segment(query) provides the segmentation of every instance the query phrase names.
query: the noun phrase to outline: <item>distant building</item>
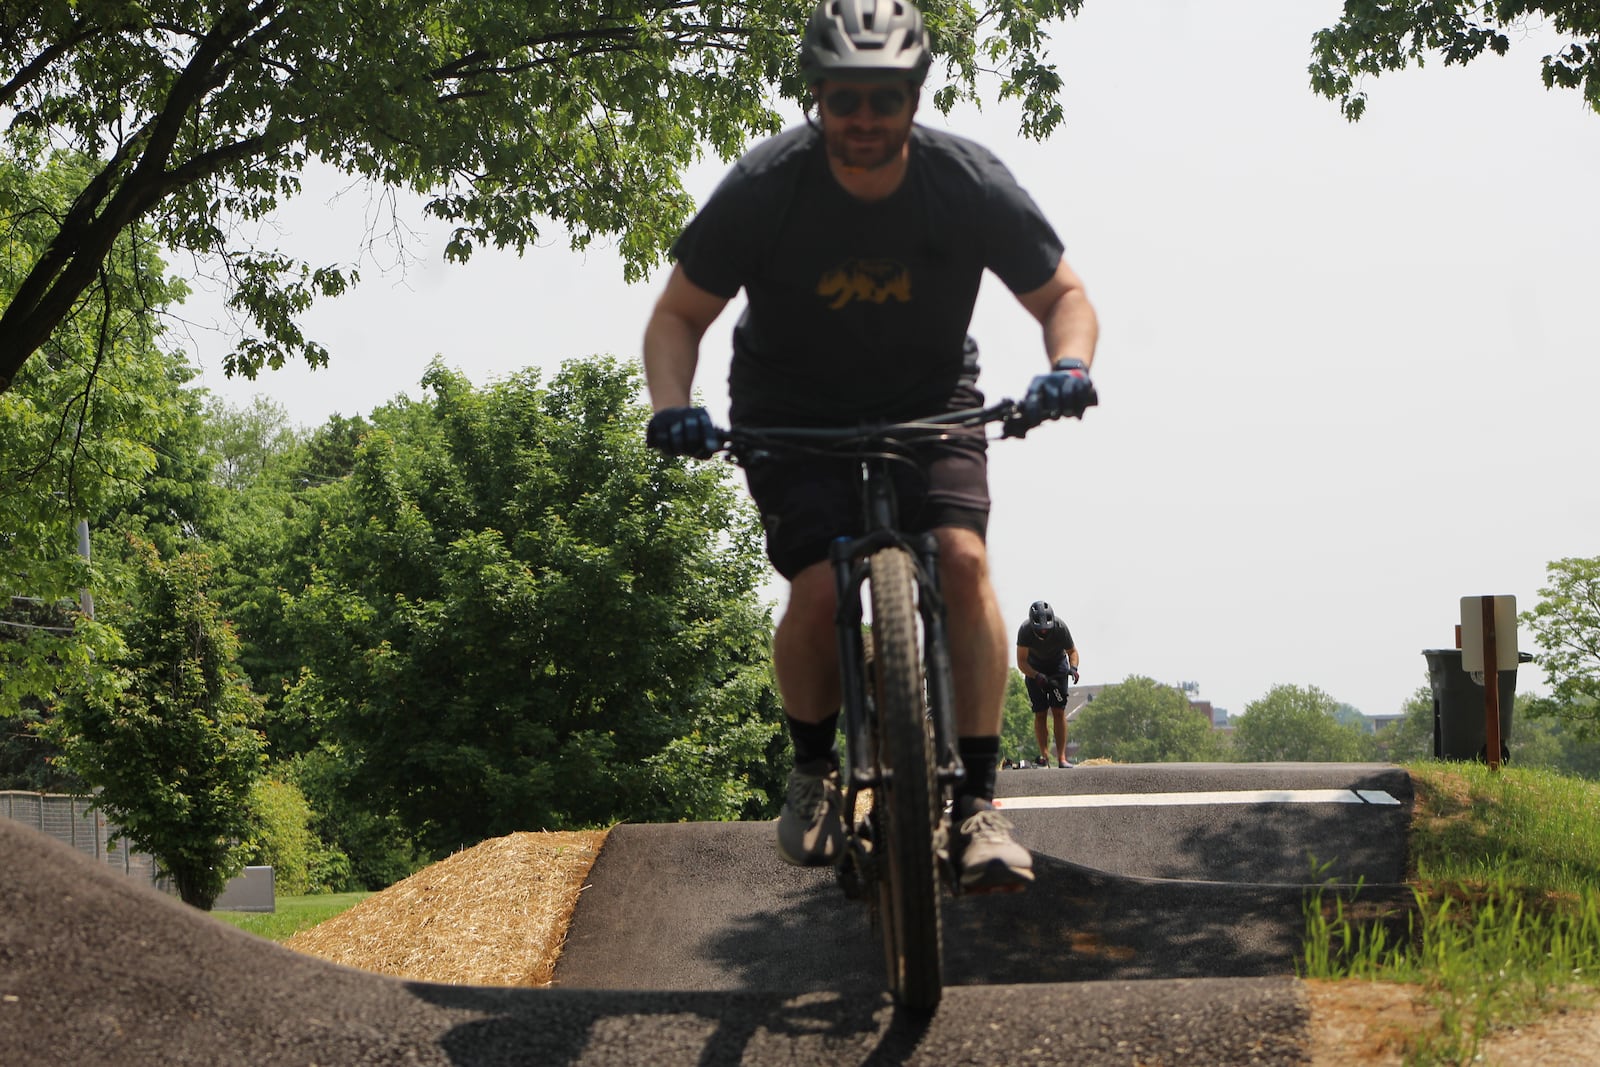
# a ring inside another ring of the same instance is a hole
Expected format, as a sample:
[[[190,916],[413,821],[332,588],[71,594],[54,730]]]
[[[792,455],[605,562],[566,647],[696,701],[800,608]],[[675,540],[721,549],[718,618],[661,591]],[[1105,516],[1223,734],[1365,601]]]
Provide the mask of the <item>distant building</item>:
[[[1078,686],[1069,690],[1066,711],[1066,718],[1069,723],[1073,722],[1084,708],[1095,699],[1107,687],[1102,685]],[[1068,735],[1067,754],[1069,761],[1076,761],[1078,752],[1078,744],[1073,730],[1069,726]]]

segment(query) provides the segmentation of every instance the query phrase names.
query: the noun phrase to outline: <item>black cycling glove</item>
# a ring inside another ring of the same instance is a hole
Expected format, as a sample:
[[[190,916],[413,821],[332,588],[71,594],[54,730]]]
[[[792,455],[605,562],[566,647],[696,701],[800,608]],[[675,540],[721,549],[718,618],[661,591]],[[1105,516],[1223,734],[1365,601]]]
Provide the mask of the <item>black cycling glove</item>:
[[[710,458],[722,444],[721,437],[705,408],[697,406],[689,407],[667,407],[655,413],[647,427],[646,441],[649,446],[672,455],[703,459]]]
[[[1037,425],[1045,421],[1068,416],[1081,418],[1086,409],[1098,403],[1097,393],[1083,362],[1074,358],[1066,357],[1055,362],[1050,373],[1036,376],[1030,384],[1022,403],[1023,414],[1030,425]]]

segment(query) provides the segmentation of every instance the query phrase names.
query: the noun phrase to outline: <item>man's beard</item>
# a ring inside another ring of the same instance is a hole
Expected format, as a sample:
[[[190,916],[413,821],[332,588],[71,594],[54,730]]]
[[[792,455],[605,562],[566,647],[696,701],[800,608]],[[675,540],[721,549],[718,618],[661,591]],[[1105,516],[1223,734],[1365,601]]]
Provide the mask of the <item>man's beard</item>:
[[[899,157],[909,137],[911,124],[874,129],[872,138],[856,140],[848,136],[845,128],[825,129],[824,134],[827,151],[832,158],[843,166],[854,169],[871,170],[885,166]]]

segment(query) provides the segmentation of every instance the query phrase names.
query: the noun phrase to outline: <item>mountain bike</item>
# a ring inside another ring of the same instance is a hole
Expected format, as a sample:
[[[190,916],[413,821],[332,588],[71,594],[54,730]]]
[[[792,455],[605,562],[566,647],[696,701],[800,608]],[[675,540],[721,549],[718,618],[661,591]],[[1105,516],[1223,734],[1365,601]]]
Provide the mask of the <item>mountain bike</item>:
[[[950,797],[966,774],[958,752],[943,598],[939,592],[937,539],[933,533],[908,534],[899,530],[893,464],[911,462],[912,448],[999,423],[1002,437],[1022,437],[1034,424],[1015,401],[1005,400],[989,406],[950,412],[915,421],[854,428],[739,428],[723,431],[723,449],[734,462],[748,466],[768,457],[801,455],[858,462],[861,470],[860,535],[837,537],[829,547],[837,594],[836,629],[849,772],[843,801],[847,848],[837,873],[847,898],[868,900],[881,935],[889,989],[898,1006],[930,1013],[940,1002],[943,982],[941,880],[954,893],[961,889],[948,855]],[[857,819],[862,794],[871,793],[870,809]]]

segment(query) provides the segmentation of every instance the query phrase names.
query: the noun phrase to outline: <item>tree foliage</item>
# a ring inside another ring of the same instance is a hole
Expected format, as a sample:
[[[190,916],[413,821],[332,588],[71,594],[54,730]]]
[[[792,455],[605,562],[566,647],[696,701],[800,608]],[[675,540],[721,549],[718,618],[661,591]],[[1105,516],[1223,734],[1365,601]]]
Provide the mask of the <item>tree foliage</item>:
[[[1516,694],[1507,744],[1515,767],[1542,768],[1591,780],[1600,779],[1600,738],[1585,733],[1562,715],[1560,705],[1553,698],[1526,692]],[[1377,731],[1377,758],[1393,762],[1406,762],[1433,758],[1434,709],[1431,689],[1425,686],[1418,688],[1402,707],[1403,720]]]
[[[202,451],[213,462],[213,480],[225,490],[234,491],[259,484],[274,461],[293,449],[300,436],[291,424],[286,410],[280,403],[258,394],[246,408],[234,408],[214,397],[207,405],[206,418],[207,437]]]
[[[250,794],[250,809],[255,822],[252,847],[247,858],[248,864],[272,866],[274,890],[279,896],[344,891],[352,884],[350,860],[341,852],[330,848],[320,839],[313,826],[316,816],[307,798],[295,784],[273,777],[258,779]]]
[[[153,312],[182,297],[183,283],[169,280],[147,232],[136,226],[119,235],[81,299],[8,392],[0,393],[0,716],[39,712],[48,695],[95,684],[116,652],[116,632],[78,612],[81,592],[104,592],[108,581],[106,566],[80,553],[75,529],[82,521],[97,529],[102,519],[153,500],[162,484],[158,444],[183,425],[186,414],[182,385],[189,375],[181,363],[161,351]],[[11,304],[29,268],[55,238],[55,221],[88,182],[88,162],[59,154],[36,170],[0,159],[0,304]]]
[[[754,515],[723,467],[669,460],[645,448],[637,369],[605,360],[567,364],[547,388],[529,371],[480,391],[437,363],[423,379],[432,401],[400,401],[374,413],[349,477],[310,491],[276,581],[284,591],[283,626],[304,666],[285,702],[286,716],[302,718],[350,771],[350,792],[398,813],[434,853],[516,830],[607,824],[618,819],[713,819],[768,812],[779,785],[772,748],[783,740],[767,659],[771,617],[756,595],[765,574]]]
[[[1236,721],[1233,740],[1235,753],[1240,760],[1262,762],[1289,761],[1320,762],[1346,762],[1370,760],[1373,752],[1371,738],[1360,729],[1342,723],[1337,719],[1338,702],[1316,687],[1278,685],[1258,700],[1247,704],[1244,714]]]
[[[1399,721],[1379,729],[1374,737],[1376,758],[1392,762],[1402,762],[1432,758],[1434,751],[1434,708],[1431,687],[1421,685],[1401,707],[1403,718]]]
[[[1319,94],[1339,101],[1341,111],[1352,121],[1360,120],[1368,100],[1360,85],[1362,77],[1424,65],[1429,57],[1441,57],[1446,65],[1468,63],[1489,51],[1502,56],[1510,49],[1512,36],[1532,21],[1544,21],[1569,40],[1558,50],[1542,57],[1542,77],[1546,87],[1579,88],[1588,107],[1600,113],[1600,8],[1590,0],[1345,0],[1341,21],[1314,34],[1310,85]]]
[[[1566,722],[1578,738],[1600,738],[1600,557],[1586,558],[1568,557],[1547,564],[1547,585],[1540,590],[1541,601],[1531,610],[1522,614],[1521,621],[1530,628],[1543,651],[1539,659],[1552,690],[1549,700],[1536,704],[1537,713],[1557,716]]]
[[[114,664],[119,691],[110,697],[98,692],[63,704],[50,729],[66,763],[97,792],[95,800],[136,847],[152,854],[187,903],[207,910],[232,876],[243,868],[254,828],[248,800],[265,760],[261,738],[248,726],[256,704],[235,664],[236,639],[208,595],[211,564],[202,552],[189,552],[167,562],[147,548],[135,609],[124,625],[127,648]]]
[[[1516,697],[1514,718],[1508,743],[1513,765],[1523,768],[1543,768],[1565,775],[1600,781],[1600,737],[1580,731],[1551,706],[1552,699],[1524,692]]]
[[[153,469],[142,479],[137,496],[107,511],[94,521],[97,554],[116,554],[133,539],[152,543],[164,558],[172,558],[188,548],[204,544],[215,545],[217,533],[232,502],[226,486],[218,476],[218,460],[208,448],[212,420],[203,390],[190,386],[195,371],[173,358],[169,363],[165,402],[173,413],[149,447],[155,453]]]
[[[1105,687],[1078,715],[1074,725],[1080,759],[1107,758],[1120,763],[1206,761],[1217,757],[1221,744],[1207,719],[1192,707],[1185,692],[1148,678],[1134,675],[1117,684]]]
[[[1038,754],[1034,728],[1034,717],[1024,678],[1019,670],[1011,668],[1008,673],[1007,685],[1004,698],[1001,740],[1001,756],[1017,762],[1029,762]]]
[[[336,296],[357,278],[352,265],[306,263],[252,238],[315,159],[374,190],[407,189],[426,195],[426,212],[454,226],[445,257],[463,261],[484,244],[526,250],[552,219],[579,249],[599,234],[617,234],[630,280],[656,263],[692,208],[679,177],[706,144],[727,159],[750,137],[776,128],[771,87],[798,98],[797,39],[810,5],[806,0],[764,0],[738,5],[630,0],[535,6],[516,0],[360,0],[246,4],[233,0],[100,0],[78,3],[0,2],[0,109],[14,116],[0,139],[16,159],[36,164],[52,146],[66,146],[99,164],[70,205],[40,221],[54,232],[38,249],[0,318],[0,393],[10,388],[20,366],[77,310],[119,237],[136,223],[147,222],[163,245],[215,261],[228,282],[230,305],[247,327],[229,366],[248,375],[295,357],[322,365],[329,353],[302,331],[297,319],[316,298]],[[942,109],[975,94],[979,70],[999,71],[1002,94],[1022,100],[1024,133],[1042,137],[1060,121],[1059,76],[1043,57],[1045,23],[1076,12],[1081,0],[1006,0],[981,8],[961,0],[928,0],[926,14],[949,79],[934,97]]]
[[[354,770],[342,756],[331,742],[274,765],[273,771],[298,788],[313,810],[309,828],[326,847],[315,859],[308,877],[314,885],[332,891],[381,890],[412,874],[427,864],[428,858],[418,850],[414,834],[393,812],[373,810],[373,806],[349,787]]]

